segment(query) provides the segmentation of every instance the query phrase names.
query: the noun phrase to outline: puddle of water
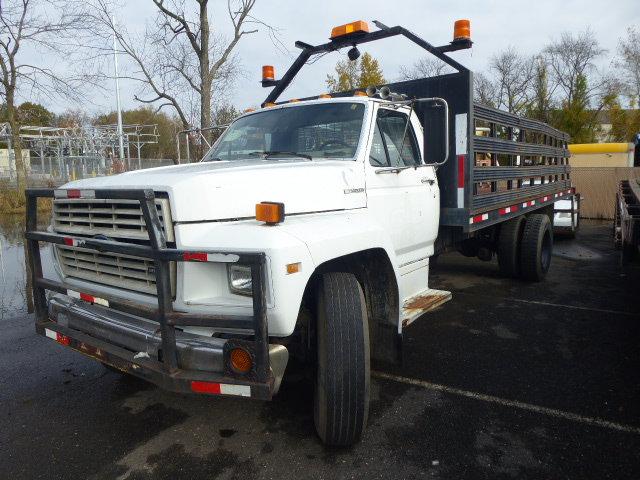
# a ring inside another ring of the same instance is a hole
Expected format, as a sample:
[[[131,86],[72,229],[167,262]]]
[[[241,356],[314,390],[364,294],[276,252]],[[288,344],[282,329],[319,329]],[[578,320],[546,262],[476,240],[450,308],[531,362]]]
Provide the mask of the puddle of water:
[[[26,270],[24,258],[24,215],[0,215],[0,321],[27,313]],[[51,260],[51,247],[48,245],[41,248],[41,255],[45,276],[51,276],[46,274],[53,271]],[[44,231],[49,224],[49,215],[40,214],[39,229]]]

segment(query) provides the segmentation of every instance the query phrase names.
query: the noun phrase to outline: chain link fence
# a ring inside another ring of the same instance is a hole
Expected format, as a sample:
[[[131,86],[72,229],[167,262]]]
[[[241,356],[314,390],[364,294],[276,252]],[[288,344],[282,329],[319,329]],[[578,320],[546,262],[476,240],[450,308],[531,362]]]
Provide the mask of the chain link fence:
[[[173,165],[174,161],[170,159],[144,159],[106,160],[102,158],[88,159],[84,157],[80,159],[67,158],[59,159],[31,160],[27,180],[27,186],[58,186],[73,180],[111,175],[128,171]],[[6,186],[17,186],[17,177],[15,167],[0,167],[0,185]]]

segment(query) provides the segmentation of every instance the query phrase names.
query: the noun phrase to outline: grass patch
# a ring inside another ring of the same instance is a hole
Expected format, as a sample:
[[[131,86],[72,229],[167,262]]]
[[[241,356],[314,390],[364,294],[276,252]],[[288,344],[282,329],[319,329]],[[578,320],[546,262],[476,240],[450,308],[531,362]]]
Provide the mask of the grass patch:
[[[0,213],[5,214],[22,214],[26,212],[26,199],[24,190],[19,189],[14,186],[4,182],[0,184]],[[45,198],[38,201],[38,211],[45,211],[50,212],[52,208],[52,198]]]

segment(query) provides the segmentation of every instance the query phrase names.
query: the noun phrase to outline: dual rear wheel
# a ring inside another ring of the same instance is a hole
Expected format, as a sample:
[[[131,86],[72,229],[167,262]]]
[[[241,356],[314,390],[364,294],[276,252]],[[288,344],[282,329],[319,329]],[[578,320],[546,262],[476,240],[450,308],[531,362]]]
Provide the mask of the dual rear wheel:
[[[498,242],[498,260],[500,269],[504,275],[515,278],[522,278],[529,281],[542,281],[550,268],[553,244],[552,226],[548,216],[543,214],[533,214],[526,217],[518,217],[504,223],[501,227]]]

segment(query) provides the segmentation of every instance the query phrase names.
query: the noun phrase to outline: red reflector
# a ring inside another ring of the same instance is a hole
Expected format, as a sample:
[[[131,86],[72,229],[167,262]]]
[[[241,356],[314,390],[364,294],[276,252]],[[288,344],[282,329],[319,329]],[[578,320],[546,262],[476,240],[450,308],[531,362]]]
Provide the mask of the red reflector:
[[[58,333],[56,333],[56,341],[61,344],[67,346],[71,345],[70,344],[70,338],[62,334]]]
[[[95,301],[95,297],[92,296],[84,293],[80,293],[80,298],[85,301],[93,303]]]
[[[195,252],[185,252],[183,255],[183,259],[186,261],[199,261],[206,262],[207,260],[207,254],[205,253]]]
[[[465,155],[458,155],[458,188],[464,188],[465,184],[464,173],[464,169]]]
[[[67,190],[67,198],[80,198],[81,194],[81,191],[77,189],[69,189],[71,190]]]
[[[215,383],[199,381],[191,381],[191,390],[196,393],[220,394],[221,392],[220,383]]]
[[[68,237],[65,237],[64,240],[65,245],[72,246],[73,246],[73,239]]]

